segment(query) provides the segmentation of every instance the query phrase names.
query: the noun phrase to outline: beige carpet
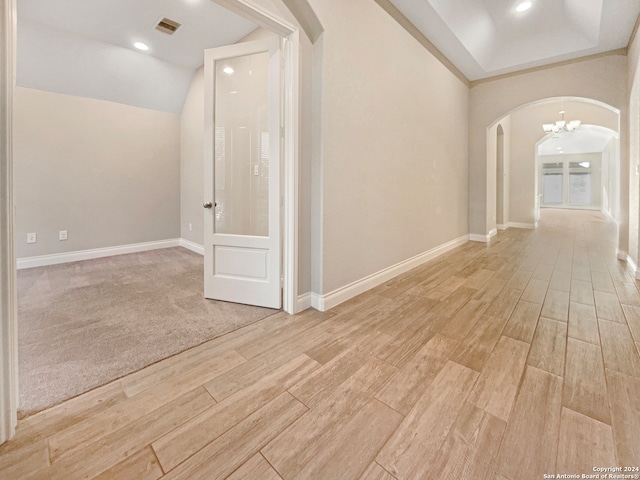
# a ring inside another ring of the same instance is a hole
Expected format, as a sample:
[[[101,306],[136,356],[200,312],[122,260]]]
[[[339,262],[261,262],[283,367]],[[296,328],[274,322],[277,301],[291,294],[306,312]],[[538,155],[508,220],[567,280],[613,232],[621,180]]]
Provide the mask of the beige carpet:
[[[49,407],[184,350],[273,314],[274,310],[203,299],[203,257],[185,249],[178,247],[141,253],[22,270],[18,272],[18,296],[20,415],[25,416]]]

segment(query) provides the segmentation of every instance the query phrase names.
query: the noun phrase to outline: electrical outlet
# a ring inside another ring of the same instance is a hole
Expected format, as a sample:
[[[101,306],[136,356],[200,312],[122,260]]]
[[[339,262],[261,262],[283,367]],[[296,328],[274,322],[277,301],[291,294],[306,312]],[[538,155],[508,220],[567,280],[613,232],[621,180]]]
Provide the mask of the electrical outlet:
[[[28,233],[27,236],[27,243],[29,244],[36,243],[37,241],[37,234],[35,233]]]
[[[64,241],[68,239],[68,234],[67,230],[63,230],[59,231],[59,239],[60,241]]]
[[[192,223],[189,223],[188,226],[189,232],[192,232]]]

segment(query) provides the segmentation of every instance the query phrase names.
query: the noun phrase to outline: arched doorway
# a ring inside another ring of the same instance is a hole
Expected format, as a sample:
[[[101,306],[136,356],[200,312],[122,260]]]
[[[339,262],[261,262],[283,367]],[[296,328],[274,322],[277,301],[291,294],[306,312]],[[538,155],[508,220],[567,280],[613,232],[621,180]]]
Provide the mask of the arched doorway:
[[[539,217],[541,186],[541,177],[538,172],[537,147],[553,135],[543,132],[542,125],[560,119],[559,111],[565,111],[568,118],[580,120],[583,124],[584,138],[589,138],[589,129],[593,135],[597,129],[602,128],[618,139],[620,128],[620,111],[606,104],[589,99],[572,97],[556,97],[529,103],[512,110],[491,124],[487,129],[487,211],[487,231],[512,227],[525,228],[535,228]],[[620,169],[619,149],[615,147],[598,153],[607,155],[606,188],[606,202],[598,202],[598,209],[606,208],[608,214],[619,223]],[[502,222],[498,222],[498,205],[503,213]],[[502,182],[498,181],[498,172],[502,170]],[[577,138],[581,136],[579,128],[575,133]],[[499,153],[499,144],[504,149]],[[505,194],[505,185],[509,187]]]

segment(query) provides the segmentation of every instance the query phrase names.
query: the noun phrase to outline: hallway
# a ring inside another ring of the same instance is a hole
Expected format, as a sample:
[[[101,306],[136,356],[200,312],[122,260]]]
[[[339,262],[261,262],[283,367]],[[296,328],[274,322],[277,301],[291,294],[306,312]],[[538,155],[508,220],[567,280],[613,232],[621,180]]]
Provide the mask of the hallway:
[[[489,245],[470,242],[325,313],[309,310],[294,317],[282,312],[182,353],[20,422],[16,438],[0,447],[0,478],[32,479],[116,478],[121,479],[337,479],[449,479],[534,480],[546,474],[594,474],[594,467],[640,467],[640,295],[636,282],[615,257],[616,227],[597,211],[544,210],[538,230],[510,229],[499,233]]]

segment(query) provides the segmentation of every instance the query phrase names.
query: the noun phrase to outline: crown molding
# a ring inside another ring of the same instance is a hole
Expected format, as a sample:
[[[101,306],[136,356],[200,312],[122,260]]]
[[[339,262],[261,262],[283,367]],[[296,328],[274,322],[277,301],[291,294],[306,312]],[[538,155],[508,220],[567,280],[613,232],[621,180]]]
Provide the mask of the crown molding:
[[[610,56],[617,56],[615,55],[627,56],[628,52],[628,47],[618,49],[599,53],[572,59],[562,61],[521,70],[485,78],[476,80],[470,82],[470,89],[481,84],[512,77],[559,67],[566,65],[577,63],[594,59]]]

